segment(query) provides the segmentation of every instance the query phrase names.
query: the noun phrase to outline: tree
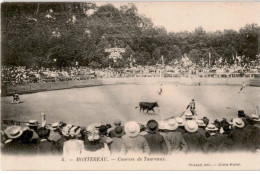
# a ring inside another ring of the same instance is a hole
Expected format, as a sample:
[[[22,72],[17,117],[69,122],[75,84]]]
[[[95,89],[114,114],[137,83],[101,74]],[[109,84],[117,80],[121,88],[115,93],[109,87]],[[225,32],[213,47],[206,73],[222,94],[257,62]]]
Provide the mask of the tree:
[[[200,63],[201,53],[201,51],[194,49],[192,49],[189,53],[188,57],[189,57],[192,62],[198,64]]]

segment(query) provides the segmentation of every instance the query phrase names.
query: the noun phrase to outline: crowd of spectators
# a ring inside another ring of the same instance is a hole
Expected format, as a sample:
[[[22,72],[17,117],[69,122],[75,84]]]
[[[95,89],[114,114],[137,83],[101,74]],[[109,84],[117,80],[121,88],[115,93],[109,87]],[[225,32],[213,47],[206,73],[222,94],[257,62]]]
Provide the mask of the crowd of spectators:
[[[260,74],[260,66],[257,64],[245,65],[243,66],[234,64],[232,65],[215,65],[209,68],[205,67],[201,67],[194,64],[187,66],[178,63],[171,66],[167,65],[163,65],[159,64],[151,66],[137,66],[129,68],[116,68],[118,69],[110,68],[98,69],[87,67],[80,66],[76,67],[64,68],[60,69],[54,68],[29,68],[20,66],[16,67],[9,67],[1,66],[1,75],[2,85],[9,84],[13,85],[29,83],[39,83],[52,82],[74,80],[83,80],[97,78],[105,78],[140,77],[188,77],[192,76],[205,77],[254,77],[251,75]]]
[[[5,130],[1,132],[1,149],[4,154],[21,155],[57,155],[62,156],[64,160],[77,160],[78,157],[83,156],[95,155],[99,156],[116,155],[125,155],[127,156],[136,154],[143,155],[173,155],[179,153],[189,153],[198,152],[202,153],[244,151],[255,153],[259,153],[260,149],[260,119],[259,115],[248,116],[240,109],[238,116],[229,121],[224,118],[221,120],[210,120],[206,117],[198,118],[187,112],[183,116],[173,117],[163,121],[150,120],[145,124],[141,124],[134,121],[130,121],[123,124],[120,119],[116,119],[113,126],[110,124],[99,123],[91,124],[86,127],[75,126],[75,125],[58,122],[47,125],[44,123],[40,126],[37,120],[29,120],[25,126],[17,125],[8,125]]]

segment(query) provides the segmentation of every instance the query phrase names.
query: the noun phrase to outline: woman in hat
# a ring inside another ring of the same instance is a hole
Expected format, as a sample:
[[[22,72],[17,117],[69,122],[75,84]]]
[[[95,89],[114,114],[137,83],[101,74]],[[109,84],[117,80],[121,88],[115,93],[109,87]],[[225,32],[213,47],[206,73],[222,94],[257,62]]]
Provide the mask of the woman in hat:
[[[149,120],[146,126],[148,134],[144,135],[145,138],[150,148],[150,154],[167,154],[168,150],[167,149],[166,143],[162,135],[159,134],[158,130],[159,125],[158,125],[157,121],[153,120]]]
[[[65,141],[63,147],[63,154],[64,160],[74,160],[83,153],[84,149],[84,142],[82,140],[78,140],[78,137],[80,133],[81,129],[81,128],[77,126],[73,126],[68,129],[64,130],[64,133],[67,137],[68,135],[68,141]]]
[[[168,149],[168,154],[170,154],[182,151],[182,152],[186,152],[188,149],[187,143],[186,142],[181,132],[176,132],[176,131],[178,127],[178,123],[174,120],[176,119],[170,119],[166,122],[165,123],[165,128],[166,132],[165,139]]]
[[[101,125],[93,124],[91,125],[89,125],[86,129],[86,134],[84,137],[84,147],[85,149],[84,154],[87,155],[91,155],[89,154],[102,156],[106,155],[109,155],[110,153],[107,143],[102,141],[100,135],[99,129]]]
[[[127,155],[136,154],[136,153],[145,155],[146,154],[150,154],[150,149],[148,144],[145,138],[144,137],[139,135],[140,131],[140,127],[139,124],[133,121],[132,121],[125,123],[125,130],[126,134],[123,138],[123,142],[121,150],[122,154]]]
[[[201,148],[203,140],[204,142],[202,135],[201,136],[198,132],[198,125],[195,120],[188,120],[185,122],[185,126],[184,126],[186,131],[183,135],[185,140],[187,143],[189,149],[188,150],[189,152],[200,151],[201,151],[202,147]]]

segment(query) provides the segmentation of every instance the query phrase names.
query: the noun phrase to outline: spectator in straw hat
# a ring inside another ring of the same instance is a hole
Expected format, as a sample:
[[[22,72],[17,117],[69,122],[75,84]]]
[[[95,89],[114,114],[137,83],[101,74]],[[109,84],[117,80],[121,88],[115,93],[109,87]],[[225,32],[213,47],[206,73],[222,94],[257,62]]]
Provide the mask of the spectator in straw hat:
[[[174,131],[182,133],[183,134],[186,132],[184,127],[185,123],[185,120],[181,117],[176,117],[175,120],[177,122],[178,126],[176,130]]]
[[[59,151],[58,150],[54,145],[54,143],[49,140],[48,139],[50,133],[50,129],[46,129],[45,127],[42,127],[37,130],[37,134],[39,135],[40,139],[40,141],[37,146],[37,154],[40,155],[45,155],[58,154]]]
[[[111,154],[113,154],[120,153],[121,151],[121,146],[123,142],[122,137],[124,134],[124,132],[122,126],[117,126],[114,130],[114,137],[112,139],[112,143],[110,143],[109,147]]]
[[[232,125],[233,123],[233,128],[231,132],[232,134],[233,142],[234,140],[233,150],[246,150],[247,148],[247,134],[244,129],[245,125],[244,121],[240,118],[233,118]]]
[[[28,155],[35,154],[36,150],[35,146],[31,146],[31,141],[30,141],[33,135],[33,133],[31,130],[27,129],[23,129],[22,127],[18,126],[11,126],[6,128],[5,133],[9,139],[4,143],[6,143],[3,150],[4,153],[19,155],[21,154],[24,155]]]
[[[203,140],[204,142],[202,135],[198,133],[198,126],[195,120],[187,120],[185,124],[185,128],[186,132],[184,134],[184,138],[187,143],[189,149],[187,150],[190,152],[197,151],[201,151],[201,147]]]
[[[168,154],[170,154],[182,151],[182,152],[186,152],[188,148],[187,144],[181,132],[176,132],[177,127],[178,129],[178,123],[174,120],[176,119],[170,119],[166,122],[165,123],[165,128],[166,132],[165,139],[167,146],[168,150]]]
[[[213,124],[209,124],[206,128],[206,129],[209,133],[209,135],[206,139],[206,141],[203,145],[203,151],[208,152],[213,152],[226,151],[230,151],[231,149],[232,141],[225,136],[221,134],[218,132],[218,128]]]
[[[80,127],[76,126],[73,126],[68,129],[65,129],[63,132],[69,137],[67,141],[64,142],[63,149],[63,154],[64,160],[74,160],[83,153],[84,149],[84,142],[82,140],[78,140],[78,135],[79,135],[81,130]]]
[[[144,135],[145,138],[150,148],[150,153],[153,154],[167,154],[168,150],[167,149],[166,143],[162,135],[159,134],[158,129],[159,126],[157,121],[153,120],[149,120],[146,126],[148,134]]]
[[[144,137],[139,135],[140,131],[140,127],[139,124],[133,121],[132,121],[125,123],[125,130],[126,134],[127,135],[123,136],[123,142],[121,152],[126,155],[138,153],[139,154],[144,154],[142,155],[148,154],[146,155],[150,154],[150,149],[148,144],[145,138]]]
[[[198,133],[203,137],[202,140],[204,141],[200,142],[203,144],[201,144],[203,147],[204,142],[205,144],[206,134],[206,129],[205,131],[206,125],[203,121],[204,120],[199,119],[197,120],[196,121],[197,125],[198,123]]]

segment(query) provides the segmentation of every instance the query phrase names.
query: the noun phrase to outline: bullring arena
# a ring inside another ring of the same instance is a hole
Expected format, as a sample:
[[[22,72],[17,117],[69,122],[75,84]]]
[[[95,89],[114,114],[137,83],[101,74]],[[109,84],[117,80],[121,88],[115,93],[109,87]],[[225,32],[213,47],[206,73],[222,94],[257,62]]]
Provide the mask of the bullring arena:
[[[133,79],[129,78],[127,79],[106,79],[99,81],[99,85],[91,85],[81,88],[76,88],[29,93],[20,95],[20,97],[23,103],[17,104],[11,104],[12,96],[8,96],[2,97],[2,120],[13,120],[22,122],[26,122],[32,119],[41,120],[40,114],[45,112],[47,121],[50,124],[57,121],[74,124],[72,125],[86,126],[93,123],[99,122],[112,124],[115,119],[119,118],[124,122],[132,120],[145,124],[149,119],[154,119],[159,121],[174,116],[180,116],[185,110],[191,99],[194,98],[196,103],[196,109],[199,119],[205,116],[212,120],[225,118],[230,119],[236,117],[237,110],[244,110],[246,114],[250,115],[256,113],[255,106],[259,104],[260,98],[260,90],[258,87],[248,86],[240,93],[238,93],[241,86],[241,81],[246,79],[235,79],[227,81],[227,79],[211,79],[209,84],[206,80],[184,78],[175,80],[164,78],[159,79],[149,78],[142,78]],[[155,109],[155,115],[151,111],[147,114],[139,111],[136,107],[140,101],[154,102],[157,101],[160,107]],[[161,84],[163,84],[163,91],[162,95],[157,95]],[[201,81],[201,85],[197,84]]]

